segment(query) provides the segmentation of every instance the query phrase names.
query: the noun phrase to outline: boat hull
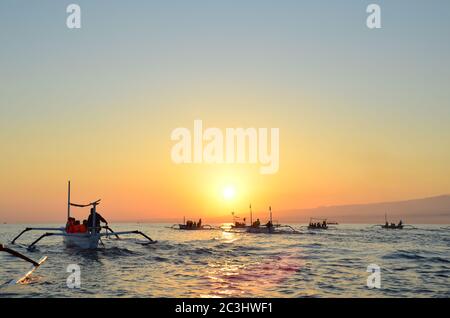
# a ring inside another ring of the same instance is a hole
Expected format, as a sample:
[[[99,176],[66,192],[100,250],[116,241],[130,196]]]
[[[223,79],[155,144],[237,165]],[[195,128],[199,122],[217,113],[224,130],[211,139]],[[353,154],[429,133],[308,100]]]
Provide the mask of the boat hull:
[[[382,226],[383,229],[403,229],[403,227],[401,224],[400,226],[396,225],[397,226]]]
[[[68,247],[74,247],[84,249],[94,249],[98,248],[99,241],[100,239],[100,235],[98,234],[66,234],[66,236],[64,236],[64,244]]]
[[[183,224],[179,224],[179,230],[186,230],[190,231],[203,230],[212,230],[213,228],[211,226],[207,225],[203,225],[199,227],[198,226],[194,227],[193,226],[189,227],[187,225]]]
[[[245,225],[232,225],[231,228],[236,229],[244,229],[250,227],[248,226],[244,224]]]
[[[246,231],[249,233],[268,233],[270,234],[275,233],[275,228],[273,227],[248,227]]]
[[[329,228],[327,227],[318,227],[308,226],[308,229],[311,230],[326,230]]]

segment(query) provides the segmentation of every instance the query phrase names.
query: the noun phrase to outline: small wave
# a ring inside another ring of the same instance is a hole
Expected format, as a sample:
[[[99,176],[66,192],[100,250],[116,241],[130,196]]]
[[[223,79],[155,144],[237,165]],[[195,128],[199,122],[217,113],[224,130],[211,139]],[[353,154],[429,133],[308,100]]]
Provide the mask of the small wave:
[[[390,253],[383,256],[381,257],[384,259],[400,259],[419,260],[427,258],[423,256],[422,256],[417,253],[405,251],[395,251],[397,252]]]
[[[213,249],[204,247],[194,248],[184,248],[182,247],[178,249],[178,254],[181,256],[203,255],[210,255],[214,254],[215,251]]]
[[[152,258],[154,261],[159,262],[166,262],[170,260],[167,258],[162,257],[158,256],[156,256]]]
[[[80,249],[79,254],[83,255],[91,255],[96,252],[100,252],[101,254],[107,256],[107,257],[128,256],[143,255],[143,253],[134,251],[127,248],[119,247],[109,247],[107,248],[94,250],[94,251],[85,250],[81,250]]]
[[[421,260],[433,263],[450,263],[450,260],[447,259],[442,257],[436,256],[429,256],[417,253],[418,252],[398,251],[396,252],[390,253],[383,256],[384,259],[400,259],[417,260]]]

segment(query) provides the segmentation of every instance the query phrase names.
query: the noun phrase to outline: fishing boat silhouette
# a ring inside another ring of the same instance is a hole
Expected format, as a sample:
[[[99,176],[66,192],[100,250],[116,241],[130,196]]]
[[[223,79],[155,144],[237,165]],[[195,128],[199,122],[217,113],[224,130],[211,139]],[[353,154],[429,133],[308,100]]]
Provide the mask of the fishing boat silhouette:
[[[100,203],[100,199],[87,204],[77,204],[71,202],[71,185],[69,180],[68,185],[67,218],[67,223],[65,227],[53,228],[35,228],[27,227],[12,240],[11,244],[14,244],[24,233],[31,231],[47,231],[28,246],[28,250],[35,248],[36,244],[46,237],[55,236],[62,236],[64,244],[68,247],[73,247],[83,249],[97,249],[102,237],[108,237],[113,236],[119,240],[121,235],[138,235],[144,237],[146,241],[138,244],[145,245],[157,243],[143,232],[137,230],[116,232],[111,229],[108,225],[104,226],[100,226],[100,218],[104,220],[97,212],[97,207]],[[90,207],[90,215],[88,221],[84,223],[85,227],[82,231],[82,225],[72,224],[74,220],[71,216],[71,207],[76,207],[81,208]],[[105,233],[101,231],[105,229]]]

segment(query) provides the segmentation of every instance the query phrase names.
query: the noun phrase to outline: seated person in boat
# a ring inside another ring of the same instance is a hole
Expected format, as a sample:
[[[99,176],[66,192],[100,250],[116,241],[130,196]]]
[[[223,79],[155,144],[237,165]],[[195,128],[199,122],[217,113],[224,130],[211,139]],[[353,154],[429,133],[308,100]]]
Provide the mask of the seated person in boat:
[[[274,226],[273,225],[272,221],[269,220],[266,224],[266,227],[270,228]]]
[[[101,229],[100,224],[102,222],[108,225],[108,224],[107,220],[103,218],[100,214],[96,212],[95,215],[95,224],[93,224],[93,208],[91,208],[91,212],[89,216],[87,221],[88,227],[95,228],[96,233],[100,232]]]
[[[88,232],[88,222],[87,220],[83,220],[82,224],[80,225],[79,230],[80,233],[84,233]]]
[[[256,227],[256,228],[260,226],[260,221],[258,218],[254,223],[253,221],[252,227]]]
[[[71,217],[69,217],[67,222],[66,225],[66,232],[70,233],[69,232],[71,228],[75,223],[75,218]]]
[[[79,220],[76,220],[74,225],[73,226],[73,233],[80,233],[80,227],[81,225]]]
[[[75,219],[76,218],[70,217],[66,225],[66,232],[69,233],[79,233],[80,221]]]
[[[197,224],[197,227],[200,228],[202,224],[202,222],[201,218],[200,218]]]

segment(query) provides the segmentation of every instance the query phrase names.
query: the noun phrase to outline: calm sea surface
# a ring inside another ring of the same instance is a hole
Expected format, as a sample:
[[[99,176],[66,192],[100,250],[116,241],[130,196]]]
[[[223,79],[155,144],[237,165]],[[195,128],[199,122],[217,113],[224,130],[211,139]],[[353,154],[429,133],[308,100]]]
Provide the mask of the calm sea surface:
[[[299,224],[293,226],[300,229],[301,235],[279,235],[232,233],[217,231],[182,231],[169,229],[170,224],[111,224],[115,231],[140,229],[159,242],[155,245],[145,246],[137,244],[135,239],[114,240],[105,238],[100,249],[91,251],[82,251],[64,247],[60,237],[45,238],[34,252],[28,252],[24,245],[37,238],[37,234],[28,233],[14,246],[10,246],[34,259],[47,255],[48,261],[32,275],[32,279],[26,284],[0,288],[0,297],[267,297],[450,297],[450,227],[446,225],[418,225],[414,228],[399,231],[376,228],[369,225],[339,225],[327,231],[309,231]],[[5,253],[0,253],[0,283],[19,277],[29,269],[30,265]],[[69,264],[79,264],[81,271],[81,289],[68,289],[66,282],[70,274],[66,270]],[[381,289],[369,289],[366,285],[368,275],[367,268],[372,263],[381,267]],[[0,225],[0,243],[7,243],[26,226],[20,225]]]

